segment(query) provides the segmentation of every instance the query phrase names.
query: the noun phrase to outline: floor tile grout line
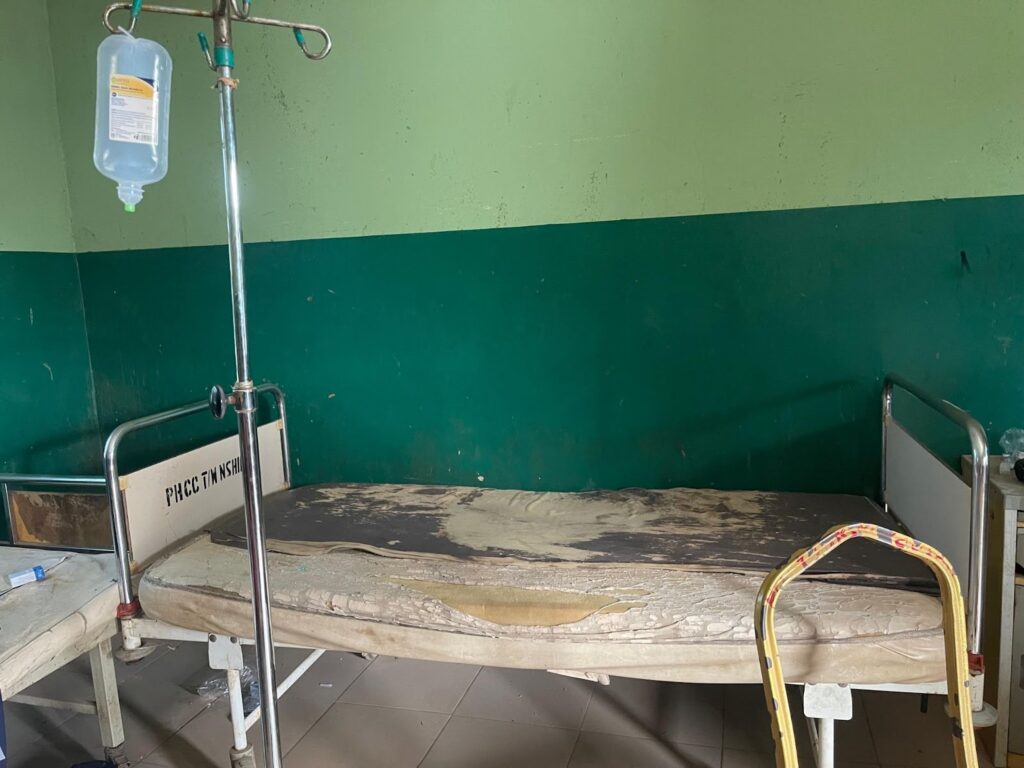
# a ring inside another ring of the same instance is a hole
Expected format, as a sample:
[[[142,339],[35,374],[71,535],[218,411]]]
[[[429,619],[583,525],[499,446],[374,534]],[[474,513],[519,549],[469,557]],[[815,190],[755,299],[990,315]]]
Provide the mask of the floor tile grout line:
[[[590,687],[590,695],[584,708],[580,721],[576,730],[576,737],[572,749],[569,753],[567,760],[563,768],[567,768],[571,764],[584,732],[583,728],[592,703],[594,699],[595,689],[592,684]],[[598,685],[601,683],[595,683]]]
[[[443,724],[424,753],[423,756],[417,764],[418,768],[423,765],[430,753],[453,718],[453,714],[448,714]]]
[[[140,761],[145,761],[176,736],[187,726],[215,705],[221,699],[219,698],[206,703],[195,715],[190,718],[178,728],[157,743],[150,751],[145,753],[140,759]],[[161,644],[168,648],[176,650],[187,643],[190,644],[196,641],[183,641],[176,644],[166,643]],[[166,681],[173,685],[186,691],[181,681],[173,682]],[[160,658],[165,657],[171,650],[167,650],[160,654]],[[149,668],[150,664],[146,664],[139,672]],[[205,666],[209,669],[208,662]],[[198,668],[202,669],[204,665],[202,665]]]
[[[340,699],[333,703],[341,703],[347,705],[385,709],[389,710],[421,712],[431,714],[454,716],[457,708],[468,693],[469,687],[461,696],[450,712],[442,710],[427,709],[422,707],[408,706],[403,706],[395,704],[386,704],[377,702],[355,701],[340,701]],[[492,718],[473,718],[476,719],[486,719],[490,720]]]
[[[595,695],[595,685],[602,685],[599,683],[592,683],[588,686],[588,698],[577,726],[577,730],[581,731],[586,720],[586,715],[588,714],[590,707]],[[610,683],[606,687],[610,689],[612,683]]]
[[[577,728],[582,734],[584,726],[595,696],[595,689],[592,685],[600,685],[600,683],[596,683],[591,685],[590,695],[584,708],[582,716]],[[605,687],[611,688],[611,684]]]
[[[463,692],[449,714],[450,716],[454,716],[458,708],[462,703],[464,701],[470,690],[480,676],[484,668],[483,666],[478,666],[477,670],[472,679]]]
[[[602,686],[598,688],[596,684],[592,689],[591,698],[587,704],[579,730],[584,733],[615,737],[635,739],[658,742],[686,747],[693,747],[712,750],[716,749],[723,750],[725,740],[724,733],[725,729],[724,712],[724,691],[720,695],[720,699],[715,707],[711,707],[701,704],[701,708],[711,708],[716,709],[722,722],[722,733],[719,747],[710,744],[693,741],[681,741],[672,738],[668,735],[660,732],[655,728],[640,724],[641,729],[645,735],[635,735],[631,733],[623,733],[613,730],[585,729],[586,717],[594,700],[598,699],[598,692],[603,688],[608,688],[612,686]],[[704,685],[700,684],[660,682],[659,685]],[[627,711],[623,704],[619,703],[619,707],[625,712]]]
[[[164,655],[165,652],[158,653],[155,651],[147,657],[134,663],[120,662],[125,670],[125,680],[118,681],[118,685],[139,678],[140,674],[151,664]]]
[[[158,743],[148,752],[144,754],[140,761],[144,761],[148,759],[170,741],[177,736],[190,724],[221,701],[225,697],[218,697],[218,699],[208,703],[203,708],[176,730]],[[296,746],[309,732],[337,702],[336,698],[327,708],[323,714],[315,721],[310,726],[296,742]],[[360,671],[352,681],[339,693],[338,698],[343,695],[354,682],[374,663],[370,662],[364,669]],[[247,741],[251,744],[252,740],[247,737]],[[289,752],[294,749],[295,745],[287,751]],[[173,683],[179,687],[181,687],[180,683]],[[230,728],[230,719],[228,719],[228,727]],[[286,756],[287,753],[281,756]]]
[[[404,707],[375,703],[344,701],[336,701],[334,704],[364,708],[379,709],[400,712],[418,712],[426,714],[445,716],[455,716],[467,719],[486,720],[492,722],[517,722],[493,718],[489,718],[476,716],[458,715],[444,711],[435,710],[412,707]],[[575,730],[570,727],[547,726],[542,727],[554,727],[563,730]]]
[[[572,750],[566,763],[562,768],[566,768],[571,760],[583,731],[576,729],[549,725],[497,719],[453,714],[447,716],[445,724],[441,729],[417,766],[422,766],[445,729],[452,720],[457,717],[463,720],[477,720],[492,723],[498,723],[514,725],[529,728],[540,728],[571,733],[576,733],[577,737]],[[404,710],[408,711],[417,711],[424,712],[423,710]],[[355,705],[359,706],[376,706],[374,705]],[[426,713],[430,714],[443,714],[441,713]]]
[[[712,745],[698,744],[676,741],[672,739],[657,735],[645,736],[640,736],[628,734],[592,731],[587,731],[586,734],[596,736],[651,742],[659,744],[691,748],[712,750],[717,749]],[[772,754],[765,751],[731,748],[734,751],[739,751],[754,754]]]
[[[302,741],[313,729],[339,702],[341,698],[362,676],[376,662],[376,658],[368,663],[340,692],[336,698],[329,704],[321,715],[315,719],[289,749],[282,755],[282,759],[286,758]],[[360,656],[360,654],[353,652],[340,652],[343,653],[348,653],[353,656]],[[307,672],[312,670],[312,666]]]
[[[210,709],[218,702],[219,698],[206,703],[201,709],[178,728],[157,743],[150,751],[145,753],[140,759],[140,761],[145,761],[168,742],[177,735],[188,725]],[[180,683],[171,683],[174,685],[185,690]]]
[[[51,721],[45,724],[44,727],[35,732],[34,738],[27,742],[23,742],[23,746],[33,746],[45,736],[51,729],[58,730],[75,718],[79,716],[79,713],[69,712],[69,715],[65,719],[57,721]],[[22,708],[34,714],[39,708],[26,704],[22,704],[12,701],[8,701],[4,703],[4,707],[15,707]],[[9,713],[4,716],[10,719]]]
[[[453,714],[449,717],[465,720],[473,720],[490,723],[502,723],[526,727],[568,732],[576,732],[578,729],[570,727],[538,723],[534,723],[476,716],[460,715]],[[418,711],[430,714],[444,714],[442,713],[429,713],[422,710],[403,710],[406,711]],[[376,706],[374,705],[355,705],[358,706]]]
[[[563,768],[569,768],[575,756],[584,732],[578,729],[576,738],[573,744],[572,750],[569,753],[568,758]]]
[[[862,692],[855,692],[860,694],[860,698],[869,737],[876,764],[881,765],[881,761],[874,733],[871,724],[871,720],[869,714],[867,701]]]
[[[465,714],[456,714],[474,687],[484,683],[483,674],[488,668],[478,666],[466,684],[461,694],[448,698],[455,703],[438,711],[392,704],[349,702],[342,701],[344,697],[380,659],[376,658],[368,660],[360,659],[358,654],[350,652],[331,653],[329,658],[323,660],[323,672],[330,668],[332,676],[336,674],[343,680],[351,672],[352,678],[338,685],[336,690],[322,692],[317,707],[327,707],[319,716],[296,718],[294,723],[296,736],[294,743],[285,754],[290,755],[299,744],[304,743],[310,732],[339,704],[352,704],[358,707],[368,707],[395,712],[405,712],[409,718],[415,713],[430,718],[430,726],[424,729],[423,737],[429,736],[429,727],[438,729],[429,744],[421,739],[419,749],[426,749],[417,765],[421,767],[429,763],[428,757],[437,746],[442,736],[455,718],[483,723],[502,724],[508,726],[525,726],[528,730],[538,728],[561,732],[558,739],[564,749],[570,749],[568,760],[554,765],[558,768],[567,768],[571,765],[583,741],[582,736],[592,731],[583,730],[594,702],[604,691],[593,683],[584,683],[588,694],[575,727],[567,724],[555,724],[518,719],[510,719],[509,714],[502,710],[504,716],[478,715],[468,706]],[[154,757],[183,737],[183,731],[196,728],[196,721],[214,709],[225,718],[223,725],[230,732],[230,726],[226,719],[225,705],[226,695],[212,702],[203,702],[192,695],[159,716],[161,720],[152,722],[153,728],[147,728],[147,736],[155,740],[156,744],[144,753],[138,752],[140,762],[164,768],[163,760],[153,764]],[[753,702],[746,702],[747,696],[725,695],[728,691],[737,689],[742,686],[721,686],[716,697],[704,697],[693,703],[703,707],[709,706],[718,708],[721,715],[720,726],[720,747],[716,750],[712,747],[707,756],[708,763],[713,762],[710,752],[719,751],[719,768],[726,764],[724,754],[727,750],[733,758],[739,755],[771,755],[771,747],[761,749],[754,745],[745,743],[731,746],[727,740],[730,730],[735,731],[755,709]],[[125,675],[125,680],[118,683],[123,686],[127,682],[136,691],[146,692],[144,687],[151,678],[183,690],[187,690],[178,673],[188,665],[174,658],[177,654],[167,653],[162,661],[163,654],[154,654],[155,661],[138,670]],[[894,764],[881,762],[879,735],[873,731],[890,720],[880,715],[888,712],[879,698],[870,697],[877,706],[870,708],[867,696],[857,690],[855,704],[859,705],[860,715],[865,718],[865,726],[862,735],[866,732],[872,754],[863,764],[867,768],[891,768]],[[611,731],[597,730],[594,734],[632,741],[664,742],[669,745],[703,747],[703,744],[691,744],[687,741],[677,742],[663,736],[641,735]],[[84,715],[74,715],[64,723],[47,723],[48,728],[26,745],[30,751],[34,748],[47,760],[40,745],[46,741],[46,732],[58,733],[67,727],[66,722],[92,719]],[[457,732],[474,731],[474,726],[464,722]],[[403,701],[405,697],[400,686],[397,697],[390,697],[395,701]],[[182,717],[186,719],[171,732],[176,721]],[[449,742],[456,734],[449,734],[445,744],[446,753]],[[560,691],[569,692],[568,686],[556,686]],[[25,733],[32,736],[35,729],[30,726]],[[76,743],[87,744],[80,738],[75,738]],[[169,663],[173,669],[167,670],[162,668]],[[349,673],[344,672],[343,664],[350,669]],[[315,690],[316,680],[306,682],[313,685]],[[553,734],[548,737],[540,737],[538,731],[538,738],[556,738]],[[763,713],[762,707],[756,707],[757,711]],[[206,670],[206,665],[201,665],[199,669]],[[191,709],[198,706],[196,710],[190,714]],[[871,716],[868,712],[874,712],[876,716]],[[567,681],[574,684],[581,681]],[[427,724],[421,721],[421,728]],[[582,751],[589,755],[589,749]],[[260,736],[256,730],[256,740]],[[882,745],[889,743],[883,739]],[[175,668],[179,671],[170,674]],[[68,748],[73,746],[69,741]],[[180,695],[175,701],[181,700]]]
[[[329,709],[339,702],[341,698],[375,663],[377,659],[375,658],[369,661],[366,665],[341,691],[338,695],[331,703]],[[350,655],[355,656],[365,659],[361,654],[355,653],[350,653]]]
[[[118,689],[132,680],[139,679],[140,673],[165,654],[167,650],[161,650],[158,654],[156,650],[143,660],[136,664],[120,662],[123,667],[127,672],[124,680],[117,680]],[[49,722],[35,733],[34,737],[28,741],[23,743],[23,746],[35,746],[51,730],[59,731],[77,717],[95,717],[69,711],[67,717]],[[88,678],[88,684],[91,689],[91,674],[85,670],[74,669],[74,665],[81,660],[89,658],[87,650],[64,667],[72,674],[81,674],[84,678]],[[35,709],[27,705],[19,705],[15,702],[7,702],[7,705],[23,706],[29,709]],[[168,644],[160,643],[157,648],[166,649]]]
[[[160,741],[148,752],[144,754],[140,761],[145,761],[150,757],[168,742],[175,737],[188,725],[203,714],[213,706],[213,701],[204,707],[192,717],[187,720],[183,725]]]
[[[727,689],[723,688],[722,690],[721,711],[722,716],[721,737],[720,757],[719,762],[719,768],[723,767],[725,762],[724,757],[726,738],[726,729],[727,725],[726,708]]]
[[[454,714],[483,670],[483,666],[478,666],[477,670],[469,684],[466,687],[459,699],[448,714],[443,726],[439,729],[437,734],[419,762],[418,767],[422,765],[455,715]]]

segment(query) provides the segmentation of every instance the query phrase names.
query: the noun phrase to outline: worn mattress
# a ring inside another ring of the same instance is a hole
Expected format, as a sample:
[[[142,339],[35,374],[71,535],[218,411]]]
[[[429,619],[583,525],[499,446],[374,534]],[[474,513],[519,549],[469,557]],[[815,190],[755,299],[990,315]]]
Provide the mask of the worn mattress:
[[[834,524],[856,520],[893,525],[876,506],[860,498],[686,490],[545,494],[444,487],[335,485],[300,488],[269,496],[266,511],[276,641],[308,647],[382,653],[422,659],[695,682],[759,682],[753,630],[754,599],[764,573],[801,545],[808,545]],[[794,682],[913,683],[941,680],[944,675],[940,603],[929,591],[929,576],[914,561],[865,542],[852,542],[816,576],[787,587],[776,615],[787,679]],[[139,590],[146,615],[205,632],[251,635],[250,585],[243,529],[237,519],[228,519],[147,570]]]
[[[116,632],[115,612],[118,602],[114,555],[92,555],[0,546],[0,573],[5,574],[26,569],[63,556],[68,558],[48,572],[46,579],[19,587],[0,596],[0,694],[5,699],[17,693],[51,670],[57,657],[72,658],[93,648],[103,639]]]

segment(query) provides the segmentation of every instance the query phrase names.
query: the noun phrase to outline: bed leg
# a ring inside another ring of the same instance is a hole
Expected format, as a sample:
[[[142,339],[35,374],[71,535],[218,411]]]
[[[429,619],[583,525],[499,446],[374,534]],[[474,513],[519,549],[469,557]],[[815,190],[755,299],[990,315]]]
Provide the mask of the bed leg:
[[[247,730],[245,724],[245,719],[240,673],[238,669],[226,669],[230,709],[230,717],[233,733],[234,748],[232,754],[233,762],[235,751],[241,752],[247,749]]]
[[[253,745],[250,745],[241,750],[232,748],[230,752],[231,768],[256,768]]]
[[[226,672],[227,676],[231,721],[234,745],[230,751],[230,761],[232,768],[256,768],[253,745],[248,743],[246,731],[240,670],[228,668]]]
[[[133,618],[129,617],[121,620],[122,643],[120,648],[115,654],[119,660],[125,663],[134,663],[146,657],[157,648],[153,645],[143,644],[142,640],[136,631]]]
[[[105,638],[88,653],[102,743],[106,751],[108,760],[116,765],[127,764],[124,752],[124,732],[110,638]]]
[[[818,768],[834,768],[835,730],[835,720],[851,720],[853,716],[853,704],[852,691],[847,685],[829,684],[805,684],[803,691],[803,707],[808,726],[814,758]]]
[[[806,717],[806,721],[816,768],[834,768],[835,732],[834,728],[835,720],[831,718],[818,718]]]
[[[104,747],[104,757],[108,764],[119,768],[123,766],[126,768],[131,765],[126,753],[124,743],[115,747]]]
[[[817,720],[818,745],[817,743],[817,762],[818,768],[834,768],[835,736],[835,720],[830,718]]]
[[[229,637],[211,634],[208,637],[208,659],[210,668],[224,671],[226,675],[230,710],[230,719],[233,736],[233,747],[230,754],[232,768],[255,768],[253,747],[248,743],[242,692],[241,674],[244,664],[241,645],[237,637]]]

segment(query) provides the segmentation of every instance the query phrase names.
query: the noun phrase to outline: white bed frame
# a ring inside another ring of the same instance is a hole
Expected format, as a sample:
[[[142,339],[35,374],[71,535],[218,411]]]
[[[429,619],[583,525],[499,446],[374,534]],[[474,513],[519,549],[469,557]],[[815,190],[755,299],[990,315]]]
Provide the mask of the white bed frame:
[[[105,452],[106,481],[114,519],[115,540],[120,560],[121,619],[124,653],[129,659],[146,654],[145,640],[206,642],[210,667],[226,672],[234,740],[231,758],[234,768],[254,766],[252,746],[247,739],[247,730],[259,719],[260,711],[243,715],[240,673],[243,666],[241,646],[252,643],[252,639],[214,635],[144,617],[135,595],[131,577],[165,552],[225,514],[242,506],[241,475],[222,469],[238,461],[239,445],[235,437],[225,438],[122,477],[117,470],[117,453],[121,439],[128,433],[207,409],[205,401],[122,424],[108,440]],[[985,494],[987,486],[988,453],[983,430],[968,414],[945,401],[938,400],[893,375],[885,380],[882,402],[882,502],[914,535],[948,554],[962,582],[969,585],[967,612],[969,626],[979,628],[969,637],[972,655],[972,707],[979,727],[994,719],[994,711],[982,702],[983,672],[979,651],[985,546]],[[965,428],[972,441],[975,474],[970,486],[910,434],[893,416],[893,392],[902,389]],[[945,682],[916,685],[849,685],[842,683],[803,686],[804,708],[819,768],[834,768],[834,721],[853,718],[852,688],[923,694],[945,694]],[[279,388],[266,384],[259,389],[275,396],[279,419],[259,428],[260,460],[265,495],[290,486],[290,460],[284,397]],[[324,652],[316,649],[279,685],[277,696],[281,697]]]

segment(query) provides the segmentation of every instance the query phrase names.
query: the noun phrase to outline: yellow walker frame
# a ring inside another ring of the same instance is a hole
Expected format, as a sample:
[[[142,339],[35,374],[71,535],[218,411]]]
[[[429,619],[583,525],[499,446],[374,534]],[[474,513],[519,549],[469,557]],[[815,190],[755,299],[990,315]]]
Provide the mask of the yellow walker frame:
[[[768,574],[759,591],[756,602],[755,633],[767,706],[771,715],[777,768],[799,768],[796,742],[775,631],[775,610],[782,588],[844,543],[855,538],[870,539],[903,552],[924,562],[934,573],[939,583],[943,615],[948,708],[957,768],[978,768],[970,699],[965,617],[960,584],[952,565],[938,550],[906,535],[873,524],[851,524],[834,527],[821,540],[807,549],[798,551],[786,562]]]

